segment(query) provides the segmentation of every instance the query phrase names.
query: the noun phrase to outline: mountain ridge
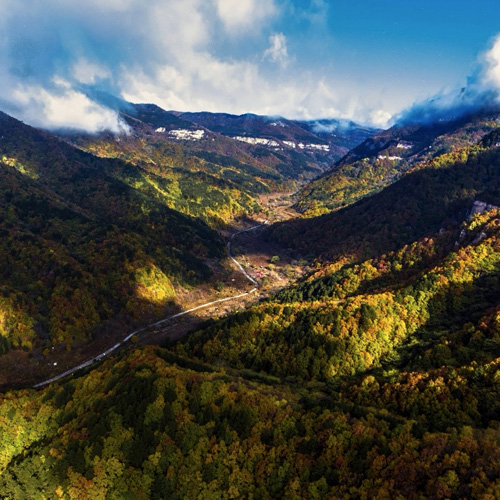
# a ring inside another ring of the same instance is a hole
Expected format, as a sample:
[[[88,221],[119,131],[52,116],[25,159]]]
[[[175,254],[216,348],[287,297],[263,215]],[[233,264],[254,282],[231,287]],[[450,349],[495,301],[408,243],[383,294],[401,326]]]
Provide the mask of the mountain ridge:
[[[479,142],[483,136],[498,127],[500,112],[488,110],[462,116],[454,120],[432,123],[404,125],[398,124],[385,131],[376,134],[354,148],[345,156],[299,193],[299,200],[296,207],[299,211],[313,215],[338,209],[382,189],[403,176],[415,167],[440,155]]]

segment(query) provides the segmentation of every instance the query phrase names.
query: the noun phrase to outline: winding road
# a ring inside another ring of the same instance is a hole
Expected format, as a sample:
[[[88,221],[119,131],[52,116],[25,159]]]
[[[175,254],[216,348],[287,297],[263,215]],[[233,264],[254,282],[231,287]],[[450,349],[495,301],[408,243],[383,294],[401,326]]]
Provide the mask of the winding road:
[[[130,333],[122,340],[93,358],[70,369],[60,374],[34,385],[33,388],[37,389],[75,373],[77,371],[92,365],[93,363],[101,360],[130,340],[133,336],[143,332],[151,328],[157,327],[170,320],[181,317],[192,312],[220,303],[238,299],[249,295],[257,291],[258,287],[257,281],[248,274],[241,265],[234,257],[231,252],[231,243],[229,240],[227,243],[228,256],[237,266],[240,271],[254,286],[250,291],[224,298],[208,302],[181,312],[167,317],[161,320],[138,329]],[[265,222],[237,232],[231,235],[231,240],[237,235],[246,232],[254,230],[267,224],[267,219]]]

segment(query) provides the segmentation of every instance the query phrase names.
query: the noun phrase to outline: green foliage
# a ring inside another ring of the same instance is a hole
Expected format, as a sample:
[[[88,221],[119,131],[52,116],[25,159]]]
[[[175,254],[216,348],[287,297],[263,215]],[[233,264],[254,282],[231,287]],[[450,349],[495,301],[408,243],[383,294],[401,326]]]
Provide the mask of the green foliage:
[[[491,340],[472,346],[464,329],[466,324],[480,325],[492,307],[497,307],[500,294],[500,221],[495,212],[475,217],[463,230],[463,245],[449,255],[449,238],[445,235],[432,240],[428,238],[395,252],[359,263],[323,269],[295,287],[281,292],[266,302],[213,324],[191,336],[175,349],[179,352],[212,363],[225,363],[234,368],[261,371],[282,377],[293,376],[303,380],[335,381],[339,376],[347,377],[392,364],[411,366],[439,367],[443,364],[458,366],[473,359],[489,362],[500,355],[500,350]],[[478,244],[476,236],[483,232],[485,236]]]
[[[0,398],[0,428],[3,438],[0,444],[0,489],[2,498],[129,498],[196,498],[207,495],[211,498],[387,498],[433,496],[437,490],[450,497],[483,498],[497,495],[499,470],[498,426],[488,418],[484,423],[477,419],[477,408],[466,385],[472,374],[466,370],[453,374],[403,374],[397,382],[378,383],[372,376],[333,392],[326,388],[271,386],[216,372],[196,372],[168,364],[162,358],[168,352],[149,348],[128,353],[75,380],[59,384],[38,393],[31,391],[12,392]],[[495,362],[474,382],[475,400],[491,391],[499,365]],[[452,427],[439,431],[453,412],[455,416]],[[403,393],[413,395],[408,406],[397,395]]]
[[[369,139],[356,148],[320,177],[307,185],[300,191],[300,198],[296,205],[297,209],[310,217],[345,207],[365,197],[376,193],[398,180],[418,165],[437,157],[456,151],[477,143],[483,136],[498,127],[496,120],[479,115],[439,124],[412,126],[396,126]],[[483,142],[484,146],[488,147],[497,142],[491,137]]]
[[[330,498],[334,499],[403,498],[500,498],[500,221],[498,209],[470,215],[473,199],[500,204],[498,137],[493,132],[478,146],[452,151],[421,164],[387,189],[346,209],[313,221],[296,221],[273,228],[270,236],[316,258],[312,274],[292,287],[222,320],[210,321],[168,350],[150,347],[129,351],[92,368],[86,375],[56,383],[40,391],[23,390],[0,395],[0,498]],[[223,182],[205,206],[203,184],[214,182],[209,170],[218,166],[232,172],[246,168],[243,159],[202,154],[194,156],[208,169],[174,179],[159,160],[155,188],[150,191],[151,172],[136,159],[147,150],[139,148],[134,164],[88,157],[62,143],[34,149],[25,144],[17,122],[12,122],[13,134],[6,129],[4,160],[1,164],[0,225],[5,266],[0,294],[0,352],[13,347],[29,348],[41,339],[65,343],[88,337],[104,320],[119,317],[140,321],[141,303],[159,312],[179,284],[192,285],[209,276],[198,255],[220,256],[223,249],[208,226],[168,209],[156,193],[159,186],[179,201],[179,193],[190,198],[185,213],[198,205],[203,218],[220,202],[221,212],[234,206]],[[435,140],[435,149],[458,143],[461,132]],[[465,127],[464,140],[485,130]],[[248,191],[256,192],[262,179],[248,181]]]
[[[321,257],[325,260],[336,261],[343,256],[353,259],[361,260],[395,250],[443,229],[456,228],[476,199],[500,206],[500,152],[496,149],[485,149],[475,146],[440,156],[427,163],[421,164],[395,183],[380,192],[338,211],[312,219],[303,219],[277,224],[269,229],[269,239],[303,253]]]
[[[300,172],[295,175],[283,174],[268,162],[263,162],[235,148],[232,140],[219,138],[226,150],[216,151],[210,149],[218,146],[209,141],[198,145],[178,145],[150,131],[141,130],[137,137],[72,137],[74,143],[81,148],[103,158],[119,158],[125,161],[122,168],[115,168],[111,174],[124,183],[160,201],[169,207],[191,216],[199,218],[214,226],[224,226],[231,217],[251,214],[260,208],[256,197],[263,193],[267,193],[272,189],[288,187],[288,180],[300,178]]]
[[[223,255],[222,243],[216,234],[204,223],[169,209],[159,200],[118,180],[114,174],[127,168],[121,161],[99,159],[71,147],[52,137],[4,116],[0,119],[1,154],[18,160],[0,163],[0,247],[2,255],[2,283],[0,289],[0,353],[12,347],[28,349],[46,342],[54,344],[88,341],[104,321],[119,319],[135,323],[163,315],[167,305],[175,296],[175,286],[192,287],[210,278],[210,272],[202,257],[218,257]]]

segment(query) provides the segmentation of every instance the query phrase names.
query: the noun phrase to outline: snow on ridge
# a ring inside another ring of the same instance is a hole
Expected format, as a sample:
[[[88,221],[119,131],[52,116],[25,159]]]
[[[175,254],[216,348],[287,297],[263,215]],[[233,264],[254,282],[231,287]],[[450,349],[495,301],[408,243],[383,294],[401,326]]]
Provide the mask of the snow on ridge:
[[[237,140],[241,142],[244,142],[255,145],[262,145],[266,146],[279,148],[281,146],[278,142],[271,139],[259,138],[251,137],[237,136],[233,136],[233,139]]]
[[[394,156],[378,155],[378,159],[383,160],[387,159],[393,161],[402,160],[403,158],[399,156]]]
[[[300,144],[298,146],[302,149],[307,149],[325,151],[327,152],[331,150],[330,149],[329,145],[315,144],[307,144],[299,143]]]
[[[302,143],[303,142],[298,143],[292,142],[294,141],[283,140],[281,144],[275,140],[271,139],[254,137],[238,136],[233,136],[232,138],[239,141],[248,143],[254,145],[261,145],[269,147],[276,148],[282,150],[282,145],[295,149],[310,150],[314,150],[328,152],[330,151],[330,146],[322,144]]]
[[[177,140],[191,140],[195,141],[203,138],[205,134],[205,130],[201,129],[196,130],[180,129],[175,129],[168,132],[169,136]]]
[[[295,149],[296,148],[308,150],[316,150],[328,152],[330,151],[330,147],[329,145],[317,144],[310,144],[298,143],[298,144],[292,141],[283,141],[283,145],[284,144]]]

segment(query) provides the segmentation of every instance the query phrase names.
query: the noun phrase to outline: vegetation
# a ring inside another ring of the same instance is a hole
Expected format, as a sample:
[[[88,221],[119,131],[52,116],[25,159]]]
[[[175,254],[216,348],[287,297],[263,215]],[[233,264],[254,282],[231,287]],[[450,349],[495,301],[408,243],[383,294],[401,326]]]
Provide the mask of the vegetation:
[[[457,351],[457,363],[478,360],[480,350],[482,362],[490,362],[500,355],[500,348],[491,343],[496,336],[496,326],[491,330],[486,325],[497,325],[489,316],[491,308],[499,308],[500,220],[495,212],[475,217],[465,229],[467,242],[443,258],[448,242],[447,235],[423,241],[388,254],[356,264],[328,267],[294,288],[282,291],[268,301],[208,326],[175,348],[176,352],[212,363],[225,364],[238,369],[246,368],[282,377],[291,376],[301,380],[318,380],[333,383],[337,378],[358,375],[393,363],[398,367],[411,361],[416,366],[429,366],[429,359],[435,355],[427,350],[431,344],[437,353],[451,343]],[[471,337],[477,330],[483,339],[469,352]]]
[[[406,244],[410,244],[440,230],[457,229],[476,199],[500,206],[500,182],[498,174],[500,163],[500,151],[495,148],[487,148],[479,144],[444,154],[416,166],[399,181],[381,191],[341,210],[318,217],[312,222],[305,218],[273,226],[269,231],[270,238],[304,255],[321,256],[323,260],[335,261],[342,257],[350,259],[363,259],[396,250]]]
[[[154,197],[129,186],[109,173],[126,169],[126,165],[117,160],[101,160],[72,148],[52,137],[4,116],[0,121],[1,147],[0,164],[0,243],[3,259],[0,293],[0,353],[14,347],[29,350],[35,345],[43,347],[64,343],[68,348],[75,342],[88,341],[106,321],[136,323],[164,314],[165,308],[175,297],[175,287],[191,287],[207,280],[211,274],[202,257],[218,257],[223,255],[222,243],[216,234],[203,223],[167,208]]]
[[[301,190],[296,208],[308,216],[315,216],[345,207],[367,196],[380,191],[385,187],[397,181],[410,171],[435,158],[464,148],[476,144],[482,137],[498,127],[496,117],[480,115],[467,116],[455,121],[436,124],[403,126],[397,125],[366,140],[342,159],[333,167]]]
[[[133,499],[161,498],[478,499],[500,498],[500,156],[498,132],[463,128],[466,138],[475,130],[482,140],[477,144],[447,149],[462,133],[457,129],[432,141],[447,151],[426,156],[391,185],[342,209],[316,218],[282,223],[268,229],[266,237],[307,258],[313,272],[304,279],[243,311],[206,322],[200,330],[169,346],[135,348],[87,368],[86,372],[37,391],[28,388],[0,395],[0,498]],[[152,162],[138,159],[146,149],[131,153],[132,138],[123,149],[126,159],[95,158],[13,121],[3,131],[0,195],[0,226],[5,264],[0,300],[1,351],[14,346],[30,349],[33,342],[72,343],[107,329],[107,321],[141,321],[160,312],[180,285],[188,287],[208,278],[209,271],[199,256],[222,256],[222,242],[206,224],[185,214],[196,206],[187,204],[183,215],[166,207],[167,199],[180,204],[176,189],[184,183],[182,175],[173,180],[174,167],[162,163],[168,154],[153,149],[164,159]],[[200,161],[200,185],[216,183],[210,168],[229,169],[254,194],[266,184],[261,176],[241,172],[253,165],[210,151],[192,153],[193,171],[184,165],[191,178]],[[165,183],[164,196],[141,182],[154,174]],[[269,267],[289,257],[274,245]],[[101,143],[108,157],[119,146]],[[198,216],[210,220],[208,205],[202,207]],[[181,192],[197,193],[195,180]]]
[[[0,425],[3,437],[0,447],[0,489],[2,498],[246,498],[491,498],[498,497],[500,472],[497,417],[498,400],[494,398],[498,362],[490,364],[472,383],[475,396],[488,396],[493,410],[481,421],[467,385],[474,375],[464,369],[448,375],[436,372],[431,375],[407,374],[401,380],[380,386],[371,376],[360,380],[358,385],[334,392],[323,386],[298,386],[293,390],[275,380],[252,381],[240,376],[221,373],[202,365],[181,366],[187,363],[163,350],[150,348],[132,352],[105,364],[82,377],[61,383],[37,393],[27,390],[7,394],[0,399]],[[401,409],[403,393],[411,397],[410,404]],[[437,420],[435,409],[440,410],[446,421]],[[447,419],[454,424],[442,431]]]

